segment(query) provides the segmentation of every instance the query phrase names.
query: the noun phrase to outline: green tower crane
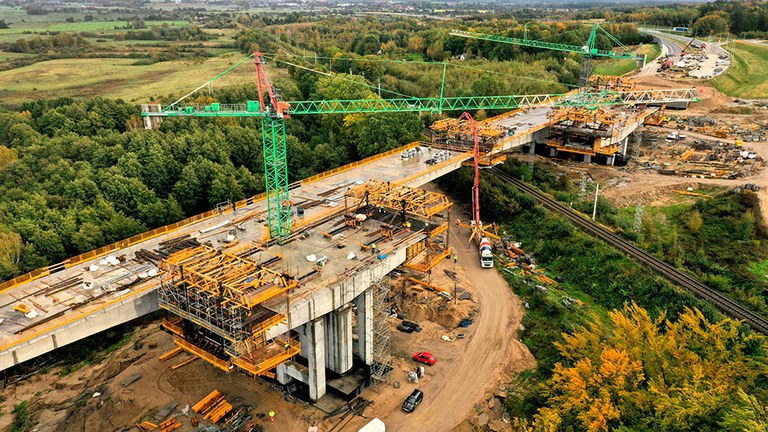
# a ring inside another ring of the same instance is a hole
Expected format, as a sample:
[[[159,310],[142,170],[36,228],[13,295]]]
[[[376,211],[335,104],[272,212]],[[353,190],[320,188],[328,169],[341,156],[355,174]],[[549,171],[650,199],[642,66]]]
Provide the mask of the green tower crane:
[[[450,35],[493,42],[512,44],[520,46],[583,54],[579,82],[579,91],[585,91],[588,87],[589,81],[592,71],[592,58],[631,59],[645,64],[645,55],[635,55],[616,38],[596,23],[593,27],[588,39],[582,46],[564,44],[528,39],[526,32],[523,39],[456,30],[451,31]],[[596,49],[595,44],[599,31],[604,34],[622,50],[617,51]]]
[[[253,57],[256,65],[259,100],[239,104],[177,105],[183,98],[158,111],[141,113],[143,117],[260,117],[262,121],[262,143],[264,151],[267,204],[267,217],[271,238],[279,242],[291,234],[291,205],[289,191],[285,127],[285,119],[292,115],[374,113],[391,112],[423,112],[440,113],[444,111],[465,111],[483,109],[512,109],[541,106],[553,106],[557,107],[580,106],[625,105],[698,101],[695,89],[655,90],[643,90],[624,92],[602,92],[558,94],[456,97],[444,97],[430,98],[371,99],[360,100],[281,101],[269,82],[264,66],[263,54],[257,52],[247,58]],[[264,92],[269,96],[265,101]]]

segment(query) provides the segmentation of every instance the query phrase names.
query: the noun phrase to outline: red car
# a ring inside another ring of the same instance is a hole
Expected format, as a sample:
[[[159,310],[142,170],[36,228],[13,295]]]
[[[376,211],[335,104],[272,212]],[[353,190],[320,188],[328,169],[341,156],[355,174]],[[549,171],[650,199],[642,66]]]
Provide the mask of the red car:
[[[413,360],[422,363],[429,365],[434,365],[436,361],[436,359],[431,353],[427,352],[418,352],[413,355]]]

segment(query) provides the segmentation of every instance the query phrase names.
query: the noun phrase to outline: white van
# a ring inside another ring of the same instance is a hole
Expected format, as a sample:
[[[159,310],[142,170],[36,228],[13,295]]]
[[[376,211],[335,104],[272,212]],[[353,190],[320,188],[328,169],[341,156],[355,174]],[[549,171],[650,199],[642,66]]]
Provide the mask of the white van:
[[[358,430],[358,432],[385,432],[386,428],[384,422],[377,418],[373,418],[368,424]]]

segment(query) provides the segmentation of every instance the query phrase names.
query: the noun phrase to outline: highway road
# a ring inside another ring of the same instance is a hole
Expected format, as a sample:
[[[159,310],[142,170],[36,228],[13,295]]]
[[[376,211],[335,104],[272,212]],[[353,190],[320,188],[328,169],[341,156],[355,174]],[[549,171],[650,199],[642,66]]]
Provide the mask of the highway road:
[[[728,67],[716,64],[720,55],[730,55],[722,47],[719,43],[712,43],[699,39],[665,33],[654,30],[641,28],[639,32],[652,36],[657,43],[662,47],[662,57],[667,54],[672,60],[674,64],[681,59],[682,47],[688,45],[692,40],[701,42],[706,44],[705,52],[707,56],[706,60],[702,62],[700,70],[691,71],[691,76],[702,78],[706,78],[715,76],[715,69],[722,69],[723,73]],[[657,72],[658,66],[652,68],[644,69],[643,72],[647,74]]]

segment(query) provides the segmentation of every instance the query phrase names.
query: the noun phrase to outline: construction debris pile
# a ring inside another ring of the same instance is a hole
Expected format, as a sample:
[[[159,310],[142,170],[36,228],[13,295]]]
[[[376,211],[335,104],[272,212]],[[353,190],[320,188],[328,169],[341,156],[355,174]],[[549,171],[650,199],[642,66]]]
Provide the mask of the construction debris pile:
[[[738,122],[728,121],[714,118],[710,116],[670,116],[668,126],[674,128],[681,130],[686,130],[722,139],[735,139],[737,144],[747,142],[756,142],[765,141],[768,134],[768,123],[759,124],[750,118],[748,121]]]
[[[634,170],[655,171],[661,174],[701,178],[723,178],[730,179],[751,176],[765,167],[766,161],[748,147],[729,144],[718,141],[700,140],[692,139],[683,134],[646,131],[644,135],[644,145],[637,156],[630,165],[630,169]]]
[[[176,415],[168,416],[172,410],[176,408],[177,402],[161,409],[162,418],[169,417],[158,424],[147,421],[137,424],[136,427],[143,432],[171,432],[180,428],[184,425],[180,419],[192,426],[198,432],[260,432],[264,430],[262,426],[250,422],[253,418],[252,407],[248,405],[241,405],[236,408],[226,400],[224,395],[217,390],[213,390],[192,407],[187,406],[179,412],[183,417]],[[211,425],[204,425],[205,421]]]

